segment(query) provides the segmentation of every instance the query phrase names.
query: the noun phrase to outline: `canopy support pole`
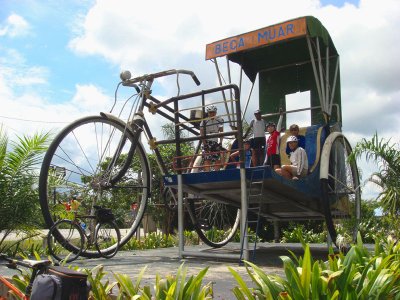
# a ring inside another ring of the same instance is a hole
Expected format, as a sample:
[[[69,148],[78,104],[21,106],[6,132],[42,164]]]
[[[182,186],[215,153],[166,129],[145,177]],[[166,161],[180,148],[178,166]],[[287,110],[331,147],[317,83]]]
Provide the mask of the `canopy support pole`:
[[[226,56],[227,67],[228,77],[229,84],[231,84],[232,83],[231,78],[230,62],[229,61],[228,56]],[[234,112],[234,106],[232,101],[231,103],[231,110],[233,114]],[[230,99],[233,99],[233,93],[231,89],[230,92]],[[236,126],[237,125],[233,123],[229,124],[232,126]]]
[[[318,65],[319,71],[319,75],[321,87],[321,97],[322,95],[321,101],[323,104],[322,106],[325,113],[327,113],[327,105],[324,90],[325,90],[324,86],[323,73],[322,63],[321,56],[319,40],[318,36],[316,39],[317,51]]]
[[[232,122],[230,114],[228,105],[226,101],[226,96],[224,91],[221,91],[221,93],[222,93],[225,106],[225,107],[227,114],[230,126],[231,124],[232,126]],[[223,85],[221,77],[221,72],[220,72],[218,64],[217,59],[213,59],[216,69],[218,76],[220,86],[222,86]]]
[[[317,89],[318,94],[320,99],[320,103],[323,111],[324,107],[324,106],[321,100],[322,98],[320,84],[319,84],[317,72],[315,62],[313,51],[311,44],[310,38],[311,37],[307,36],[307,42],[311,59],[315,81]]]
[[[329,117],[331,114],[331,106],[329,100],[330,100],[329,93],[329,48],[327,45],[326,50],[326,65],[325,88],[325,101],[327,102],[327,106]]]
[[[333,84],[332,89],[330,101],[330,111],[332,110],[333,102],[333,100],[335,93],[337,78],[339,67],[339,55],[337,58],[335,72]]]

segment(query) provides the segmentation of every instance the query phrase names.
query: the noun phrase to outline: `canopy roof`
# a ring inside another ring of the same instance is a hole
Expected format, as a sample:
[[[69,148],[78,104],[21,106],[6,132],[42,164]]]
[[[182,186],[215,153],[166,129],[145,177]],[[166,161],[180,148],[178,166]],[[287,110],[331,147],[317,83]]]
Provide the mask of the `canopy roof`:
[[[228,38],[206,45],[206,60],[227,55],[228,59],[241,65],[244,71],[251,81],[254,81],[259,71],[268,70],[278,67],[295,64],[299,64],[310,61],[310,54],[307,42],[307,36],[311,38],[318,38],[322,48],[329,47],[329,57],[339,56],[328,32],[318,19],[311,16],[307,16],[294,19],[253,31]]]

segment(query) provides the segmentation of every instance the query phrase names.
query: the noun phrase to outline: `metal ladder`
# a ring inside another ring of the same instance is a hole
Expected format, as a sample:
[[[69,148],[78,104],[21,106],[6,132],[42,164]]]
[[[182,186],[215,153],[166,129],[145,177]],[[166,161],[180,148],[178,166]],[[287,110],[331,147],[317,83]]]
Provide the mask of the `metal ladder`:
[[[244,236],[249,240],[253,237],[253,251],[251,261],[254,261],[257,244],[261,214],[262,203],[264,186],[264,182],[265,168],[263,167],[261,168],[257,168],[251,169],[251,173],[250,180],[248,183],[247,204],[247,214],[246,219]],[[244,250],[244,237],[241,242],[240,262],[242,261]],[[248,229],[250,224],[255,224],[255,232],[249,233]]]

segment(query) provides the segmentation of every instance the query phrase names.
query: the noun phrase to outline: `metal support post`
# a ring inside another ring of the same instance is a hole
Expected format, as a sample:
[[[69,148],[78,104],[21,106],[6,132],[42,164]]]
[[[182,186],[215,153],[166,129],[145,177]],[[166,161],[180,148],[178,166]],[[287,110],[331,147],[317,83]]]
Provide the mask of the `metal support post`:
[[[184,213],[183,206],[183,197],[182,178],[182,174],[178,174],[177,176],[178,190],[178,222],[179,242],[179,258],[181,259],[183,258],[184,244],[184,222],[183,211]]]
[[[246,227],[247,209],[248,206],[247,201],[247,193],[246,176],[246,172],[245,168],[241,167],[240,169],[241,191],[241,210],[240,227],[240,231],[241,245],[243,245],[243,254],[244,260],[249,260],[249,255],[248,238],[245,231],[246,231]]]

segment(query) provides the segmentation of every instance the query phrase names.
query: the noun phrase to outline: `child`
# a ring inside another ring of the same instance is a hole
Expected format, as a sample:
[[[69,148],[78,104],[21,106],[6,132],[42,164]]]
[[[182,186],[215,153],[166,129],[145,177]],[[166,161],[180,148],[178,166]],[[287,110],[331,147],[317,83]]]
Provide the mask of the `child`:
[[[305,149],[305,136],[299,134],[299,126],[296,124],[292,124],[289,128],[290,134],[293,136],[297,137],[298,141],[298,146],[304,149]],[[291,151],[289,147],[289,144],[287,144],[286,151],[286,155],[287,153],[289,157]]]
[[[266,140],[265,136],[266,124],[262,117],[260,110],[256,110],[254,113],[255,118],[251,121],[247,130],[244,136],[245,139],[251,130],[253,131],[253,140],[252,145],[253,153],[252,162],[253,166],[263,165],[262,164],[265,153]]]
[[[279,139],[281,128],[282,121],[283,117],[282,110],[280,110],[280,116],[278,121],[278,125],[270,121],[267,125],[267,130],[270,135],[269,136],[267,140],[267,153],[265,159],[264,164],[271,166],[275,170],[280,167],[279,144]]]
[[[291,151],[290,155],[290,159],[291,165],[283,165],[282,168],[278,168],[276,171],[278,174],[288,179],[296,180],[300,177],[305,177],[308,173],[308,160],[307,155],[304,149],[298,146],[298,140],[296,136],[291,136],[287,138],[287,143]]]
[[[245,161],[245,168],[249,168],[251,165],[252,159],[252,155],[251,144],[249,140],[245,140],[247,141],[244,141]],[[237,157],[240,155],[240,151],[238,150],[234,152],[229,156],[230,161],[234,161],[236,157]],[[236,165],[238,167],[240,167],[239,161]]]

